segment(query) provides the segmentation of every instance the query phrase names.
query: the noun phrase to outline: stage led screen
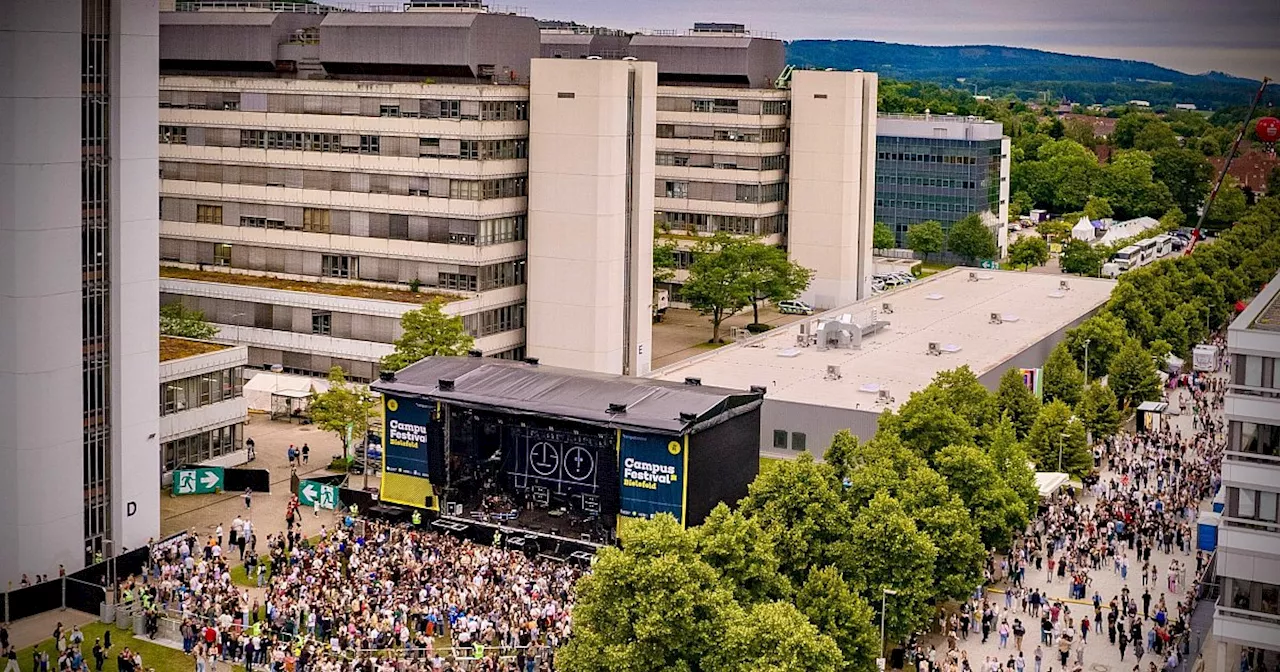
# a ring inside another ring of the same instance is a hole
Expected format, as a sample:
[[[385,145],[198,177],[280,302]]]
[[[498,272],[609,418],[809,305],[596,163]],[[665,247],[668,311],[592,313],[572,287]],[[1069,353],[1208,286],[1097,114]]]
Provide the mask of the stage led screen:
[[[386,472],[428,479],[430,475],[428,468],[428,454],[430,427],[434,413],[435,402],[385,396],[384,456]]]
[[[618,439],[619,463],[621,479],[621,495],[620,514],[627,517],[650,518],[660,513],[669,513],[684,525],[687,463],[687,443],[676,437],[632,434],[623,432]]]
[[[504,453],[504,466],[516,488],[546,487],[550,493],[558,495],[597,494],[601,486],[601,452],[612,449],[610,438],[607,434],[582,432],[563,429],[510,426],[505,429],[506,449]]]

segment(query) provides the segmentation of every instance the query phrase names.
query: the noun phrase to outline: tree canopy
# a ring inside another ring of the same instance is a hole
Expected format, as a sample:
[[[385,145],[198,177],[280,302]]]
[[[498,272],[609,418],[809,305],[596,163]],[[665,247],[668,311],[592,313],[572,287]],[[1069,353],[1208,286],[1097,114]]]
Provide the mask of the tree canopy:
[[[981,217],[977,214],[970,214],[951,225],[948,235],[947,246],[949,250],[972,262],[979,259],[993,259],[999,257],[999,252],[995,235],[982,221]]]
[[[311,421],[320,429],[336,433],[342,442],[344,457],[347,457],[351,447],[348,442],[348,436],[354,441],[361,441],[367,432],[369,419],[375,415],[377,402],[364,386],[348,382],[341,367],[335,366],[330,369],[328,379],[329,389],[323,392],[318,392],[313,389],[310,396],[309,411]]]
[[[443,301],[436,299],[424,304],[421,308],[404,313],[401,318],[402,335],[395,342],[395,352],[382,358],[381,365],[384,371],[397,371],[429,356],[456,356],[466,354],[472,347],[474,340],[466,331],[461,318],[444,314],[442,310]]]
[[[1021,237],[1009,246],[1009,258],[1010,262],[1025,269],[1035,266],[1042,266],[1047,263],[1050,257],[1049,244],[1042,237],[1031,235],[1026,235]]]
[[[875,222],[873,229],[873,240],[872,247],[876,249],[891,249],[897,247],[896,237],[888,225],[882,222]]]
[[[712,237],[700,240],[694,249],[694,260],[689,269],[689,277],[681,291],[682,296],[699,313],[710,317],[712,324],[711,342],[720,342],[720,328],[724,320],[751,306],[758,323],[758,302],[763,299],[778,301],[793,298],[807,288],[812,276],[812,271],[790,261],[785,251],[776,247],[763,244],[752,238],[735,236],[720,231]]]
[[[189,309],[179,302],[174,302],[160,306],[159,326],[161,335],[201,340],[208,340],[217,336],[219,329],[206,321],[203,312],[195,309]]]
[[[946,237],[941,223],[933,220],[929,220],[908,226],[906,236],[907,247],[927,259],[930,254],[941,252],[945,248]]]

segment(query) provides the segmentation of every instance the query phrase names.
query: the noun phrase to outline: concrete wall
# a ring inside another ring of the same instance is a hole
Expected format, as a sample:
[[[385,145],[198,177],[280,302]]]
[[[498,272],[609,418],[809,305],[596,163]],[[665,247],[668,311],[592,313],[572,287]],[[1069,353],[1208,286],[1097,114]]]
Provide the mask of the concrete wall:
[[[874,208],[877,75],[873,73],[798,71],[792,77],[790,188],[789,199],[789,252],[792,260],[816,272],[811,285],[802,297],[821,310],[846,305],[865,297],[872,269],[871,250]]]
[[[82,479],[81,282],[80,238],[81,4],[78,0],[0,3],[0,108],[0,511],[0,584],[19,581],[21,574],[54,572],[61,563],[71,572],[83,566]],[[155,147],[154,122],[146,145]]]
[[[1007,360],[1002,364],[979,376],[979,380],[988,390],[993,391],[998,389],[1000,377],[1010,368],[1042,368],[1053,349],[1065,338],[1066,331],[1074,328],[1101,310],[1100,306],[1083,315],[1068,325],[1046,337]]]
[[[527,352],[547,364],[608,373],[647,374],[651,357],[652,237],[657,69],[652,62],[540,59],[533,61],[530,114]]]
[[[158,294],[159,223],[158,202],[158,147],[156,139],[158,116],[159,13],[157,0],[115,0],[112,4],[111,88],[113,95],[110,139],[111,171],[110,213],[111,231],[111,342],[112,508],[112,537],[117,552],[138,547],[159,534],[159,489],[156,476],[159,472],[158,414],[159,344]]]
[[[760,447],[763,454],[778,456],[794,455],[793,433],[800,432],[805,434],[806,451],[820,458],[828,447],[835,433],[843,429],[849,429],[862,440],[868,440],[875,434],[880,410],[854,410],[766,398],[762,406],[760,429]],[[773,448],[773,434],[776,429],[788,432],[787,449]]]

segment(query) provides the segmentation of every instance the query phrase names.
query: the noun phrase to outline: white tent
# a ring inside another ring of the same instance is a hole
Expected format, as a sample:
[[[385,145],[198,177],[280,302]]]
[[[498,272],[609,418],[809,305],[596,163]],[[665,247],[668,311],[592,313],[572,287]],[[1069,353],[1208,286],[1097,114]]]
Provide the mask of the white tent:
[[[1095,229],[1088,217],[1083,217],[1072,227],[1071,234],[1074,239],[1092,243],[1095,239]]]
[[[1035,481],[1041,498],[1046,498],[1051,496],[1069,482],[1069,475],[1061,472],[1035,472]]]
[[[330,388],[326,379],[287,374],[279,374],[266,371],[259,371],[244,384],[244,395],[250,411],[272,412],[272,395],[281,395],[293,397],[307,396],[313,389],[317,392],[325,392]]]
[[[1104,245],[1111,245],[1121,240],[1135,236],[1160,225],[1159,221],[1150,217],[1140,217],[1116,224],[1110,227],[1104,236],[1097,243]]]

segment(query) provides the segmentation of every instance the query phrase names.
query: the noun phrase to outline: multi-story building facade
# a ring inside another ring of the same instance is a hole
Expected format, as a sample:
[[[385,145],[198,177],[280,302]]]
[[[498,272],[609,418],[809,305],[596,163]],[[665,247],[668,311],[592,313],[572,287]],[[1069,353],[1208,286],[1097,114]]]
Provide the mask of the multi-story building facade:
[[[139,546],[159,533],[159,494],[156,481],[158,419],[156,394],[158,335],[156,256],[156,148],[157,6],[154,0],[52,0],[0,4],[0,131],[0,310],[0,506],[6,513],[0,525],[0,581],[15,582],[22,573],[52,573],[61,565],[73,572],[97,556]]]
[[[526,269],[528,110],[527,67],[539,49],[537,24],[530,18],[452,7],[393,13],[328,13],[313,4],[294,11],[166,11],[161,18],[160,144],[162,301],[180,301],[203,310],[226,336],[248,346],[250,366],[278,365],[291,372],[320,375],[336,364],[357,380],[373,379],[378,358],[392,351],[402,314],[431,298],[443,300],[445,313],[461,316],[485,355],[523,357]]]
[[[971,214],[980,214],[996,236],[1002,256],[1007,251],[1010,162],[1010,137],[1004,136],[1001,123],[976,118],[926,114],[922,115],[884,115],[879,118],[876,131],[875,221],[884,223],[893,231],[899,247],[906,247],[906,230],[910,225],[931,220],[940,222],[946,231],[955,222]]]
[[[244,394],[244,370],[248,362],[247,347],[161,336],[159,394],[159,440],[161,448],[160,471],[165,474],[183,465],[205,463],[243,450],[244,426],[248,419],[248,409]]]
[[[1217,670],[1234,669],[1244,652],[1266,656],[1265,667],[1274,667],[1280,654],[1280,365],[1280,276],[1276,277],[1227,329],[1231,381],[1223,404],[1229,437],[1222,465],[1222,487],[1227,491],[1219,531],[1216,566],[1221,592],[1213,626]]]

